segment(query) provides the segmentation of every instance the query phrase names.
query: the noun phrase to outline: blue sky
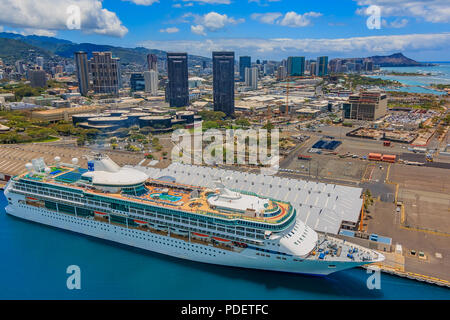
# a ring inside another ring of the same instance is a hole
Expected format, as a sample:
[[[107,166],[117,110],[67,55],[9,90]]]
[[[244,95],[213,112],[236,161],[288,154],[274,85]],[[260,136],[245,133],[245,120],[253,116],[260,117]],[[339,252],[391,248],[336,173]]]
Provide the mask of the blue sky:
[[[239,55],[250,55],[255,58],[279,60],[289,55],[302,55],[313,57],[326,54],[332,57],[347,57],[394,53],[400,51],[411,57],[422,61],[431,60],[450,60],[450,2],[446,0],[333,0],[311,1],[295,0],[77,0],[1,0],[0,5],[0,29],[28,34],[50,35],[78,42],[89,42],[130,47],[140,46],[173,51],[187,51],[194,54],[209,56],[212,50],[234,50]],[[81,30],[66,30],[67,8],[70,4],[80,7]],[[380,11],[380,29],[367,27],[368,16],[366,11],[369,6],[376,6]]]

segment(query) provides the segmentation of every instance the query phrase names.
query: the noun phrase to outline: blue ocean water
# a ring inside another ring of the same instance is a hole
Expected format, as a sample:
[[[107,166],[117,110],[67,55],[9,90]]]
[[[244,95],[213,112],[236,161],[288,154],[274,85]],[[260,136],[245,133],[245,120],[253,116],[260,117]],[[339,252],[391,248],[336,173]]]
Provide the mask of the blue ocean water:
[[[426,74],[431,73],[431,75],[423,76],[395,76],[391,75],[373,76],[373,77],[385,80],[394,80],[409,86],[394,90],[398,91],[416,93],[429,93],[440,95],[445,93],[424,87],[422,86],[429,86],[432,84],[450,84],[450,62],[439,62],[436,66],[424,67],[389,67],[381,68],[381,70],[388,71],[410,73],[422,73]]]
[[[450,290],[384,274],[381,275],[381,290],[369,290],[366,285],[368,275],[364,269],[357,269],[340,272],[324,278],[224,267],[191,262],[135,249],[41,225],[9,216],[3,211],[7,201],[0,191],[0,299],[276,299],[450,299]],[[68,290],[66,286],[67,277],[66,270],[69,265],[78,265],[81,270],[81,290]]]

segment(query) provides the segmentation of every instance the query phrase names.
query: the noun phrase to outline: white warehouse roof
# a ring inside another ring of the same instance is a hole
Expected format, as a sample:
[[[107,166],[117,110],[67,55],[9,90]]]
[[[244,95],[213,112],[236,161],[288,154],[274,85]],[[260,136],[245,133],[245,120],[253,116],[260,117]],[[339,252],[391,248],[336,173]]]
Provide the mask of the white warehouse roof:
[[[168,168],[162,169],[138,166],[134,168],[147,174],[151,178],[158,178],[162,176],[174,176],[179,183],[214,188],[214,181],[220,177],[227,188],[253,192],[263,196],[290,202],[297,211],[298,218],[315,230],[332,234],[337,234],[343,221],[354,222],[358,221],[362,205],[362,188],[351,187],[272,176],[264,176],[258,174],[191,165],[173,163]]]

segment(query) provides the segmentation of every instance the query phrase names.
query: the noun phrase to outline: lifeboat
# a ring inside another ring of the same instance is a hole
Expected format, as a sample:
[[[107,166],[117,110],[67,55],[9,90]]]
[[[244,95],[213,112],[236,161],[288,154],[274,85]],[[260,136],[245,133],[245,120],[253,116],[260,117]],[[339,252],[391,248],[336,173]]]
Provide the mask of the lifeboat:
[[[27,200],[36,201],[38,201],[38,199],[31,197],[26,197]]]
[[[189,235],[187,234],[190,232],[186,231],[179,229],[171,227],[170,228],[170,232],[175,234],[184,236]]]
[[[102,216],[106,216],[107,214],[107,213],[96,211],[94,211],[94,214],[97,215]]]
[[[149,224],[147,222],[139,220],[133,220],[135,223],[141,226]]]
[[[216,241],[223,243],[228,243],[232,241],[229,240],[217,237],[212,237],[212,239],[214,239]]]
[[[203,238],[209,238],[209,235],[202,234],[198,233],[192,232],[192,235]]]

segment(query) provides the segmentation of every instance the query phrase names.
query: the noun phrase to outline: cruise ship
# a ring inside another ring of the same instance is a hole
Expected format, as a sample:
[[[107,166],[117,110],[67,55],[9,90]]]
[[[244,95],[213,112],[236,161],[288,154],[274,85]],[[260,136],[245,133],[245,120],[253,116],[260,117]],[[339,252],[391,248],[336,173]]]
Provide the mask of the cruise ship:
[[[153,179],[137,169],[117,166],[107,155],[95,154],[89,159],[87,169],[78,165],[78,159],[74,158],[71,163],[62,163],[58,156],[53,165],[47,165],[41,157],[27,164],[23,174],[13,177],[4,189],[8,204],[5,211],[10,215],[31,221],[175,257],[199,262],[236,267],[316,275],[326,275],[338,271],[384,260],[384,256],[377,252],[326,234],[320,234],[304,224],[298,217],[296,210],[290,203],[239,190],[230,190],[219,180],[215,181],[214,189],[177,183],[176,178],[165,176]]]

